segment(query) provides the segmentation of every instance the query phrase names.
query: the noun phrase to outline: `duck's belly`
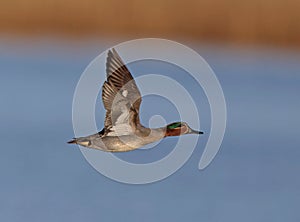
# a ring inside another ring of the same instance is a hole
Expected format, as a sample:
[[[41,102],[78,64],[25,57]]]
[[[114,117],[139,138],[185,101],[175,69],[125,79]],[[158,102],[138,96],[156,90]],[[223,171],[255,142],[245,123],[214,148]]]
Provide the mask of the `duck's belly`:
[[[98,149],[109,152],[124,152],[133,150],[141,147],[145,145],[156,141],[160,139],[159,138],[155,140],[151,139],[152,140],[142,138],[140,137],[124,136],[116,137],[118,136],[112,136],[108,137],[100,138],[97,140],[93,141],[93,142],[90,147],[97,149]]]

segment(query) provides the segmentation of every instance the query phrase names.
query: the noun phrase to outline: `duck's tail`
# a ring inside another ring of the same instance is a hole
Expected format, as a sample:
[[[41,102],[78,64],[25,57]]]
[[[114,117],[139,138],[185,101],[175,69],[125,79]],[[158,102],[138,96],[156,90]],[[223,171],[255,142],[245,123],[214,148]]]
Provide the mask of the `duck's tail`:
[[[70,144],[77,144],[77,140],[78,139],[74,138],[66,143]]]

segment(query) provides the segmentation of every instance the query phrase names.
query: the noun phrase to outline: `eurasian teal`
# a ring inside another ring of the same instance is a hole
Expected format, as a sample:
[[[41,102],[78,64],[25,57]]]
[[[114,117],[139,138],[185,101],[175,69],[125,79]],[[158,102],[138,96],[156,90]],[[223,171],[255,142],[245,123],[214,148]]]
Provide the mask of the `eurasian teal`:
[[[142,99],[138,88],[130,72],[114,48],[108,51],[106,66],[107,79],[102,86],[102,98],[104,106],[106,110],[106,115],[104,127],[101,131],[95,134],[84,137],[75,138],[67,143],[74,144],[78,144],[85,147],[93,148],[109,152],[121,152],[130,151],[141,147],[145,145],[162,139],[169,136],[178,136],[186,134],[203,134],[203,132],[194,130],[189,127],[187,123],[183,122],[176,122],[160,128],[149,128],[145,127],[140,123],[139,114],[139,110]]]

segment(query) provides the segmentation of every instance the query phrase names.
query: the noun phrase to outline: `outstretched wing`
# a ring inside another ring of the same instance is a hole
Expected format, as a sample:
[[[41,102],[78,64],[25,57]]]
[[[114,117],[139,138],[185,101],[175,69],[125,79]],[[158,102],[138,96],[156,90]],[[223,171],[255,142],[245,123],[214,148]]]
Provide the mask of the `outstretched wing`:
[[[113,136],[128,135],[133,133],[136,126],[139,122],[139,110],[141,102],[141,95],[132,76],[115,49],[113,49],[108,51],[108,55],[106,65],[107,79],[103,85],[102,90],[102,98],[104,106],[106,110],[105,127],[104,134],[108,136]]]

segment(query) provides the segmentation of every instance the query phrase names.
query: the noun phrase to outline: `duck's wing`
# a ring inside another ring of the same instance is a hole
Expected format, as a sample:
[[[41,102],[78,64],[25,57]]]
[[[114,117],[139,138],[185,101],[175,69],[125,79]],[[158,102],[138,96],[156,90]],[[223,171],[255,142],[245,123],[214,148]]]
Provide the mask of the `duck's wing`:
[[[102,133],[107,136],[114,136],[129,135],[133,133],[136,127],[136,126],[140,124],[139,119],[139,110],[141,102],[141,95],[135,82],[131,74],[118,54],[115,49],[113,49],[108,51],[108,55],[106,65],[107,79],[104,83],[102,89],[102,98],[104,106],[106,110],[105,127]]]

